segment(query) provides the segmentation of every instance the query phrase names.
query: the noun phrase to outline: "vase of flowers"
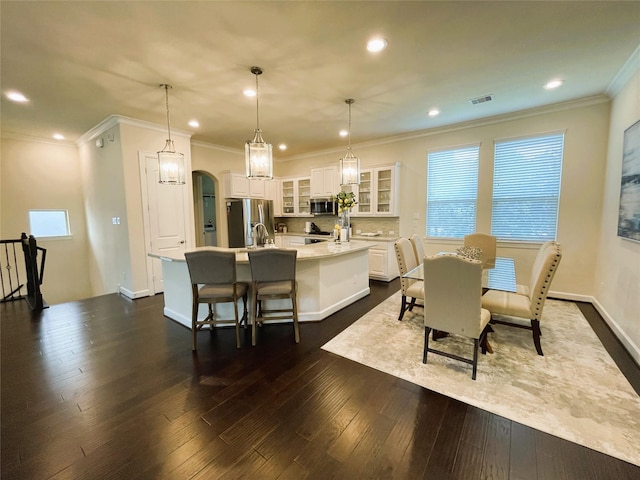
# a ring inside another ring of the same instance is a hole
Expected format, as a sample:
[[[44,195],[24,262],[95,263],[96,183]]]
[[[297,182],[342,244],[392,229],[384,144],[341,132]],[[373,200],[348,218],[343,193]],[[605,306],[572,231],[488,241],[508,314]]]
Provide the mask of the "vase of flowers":
[[[357,203],[354,192],[349,192],[341,191],[336,195],[336,199],[338,206],[338,213],[341,217],[341,231],[346,231],[345,238],[348,242],[350,238],[350,220],[349,215],[352,207]]]

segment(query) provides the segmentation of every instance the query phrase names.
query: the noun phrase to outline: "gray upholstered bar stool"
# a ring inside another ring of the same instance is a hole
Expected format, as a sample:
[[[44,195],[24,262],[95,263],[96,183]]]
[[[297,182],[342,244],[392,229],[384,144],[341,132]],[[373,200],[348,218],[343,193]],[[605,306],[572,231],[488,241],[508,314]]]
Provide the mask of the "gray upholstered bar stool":
[[[297,308],[296,262],[297,256],[297,250],[275,249],[270,248],[261,250],[249,250],[248,255],[252,278],[253,317],[252,328],[252,345],[256,345],[256,329],[264,320],[293,319],[295,343],[300,342]],[[266,301],[290,298],[291,308],[265,308]]]
[[[205,325],[209,325],[213,331],[218,320],[215,307],[217,303],[226,303],[233,302],[235,315],[236,341],[238,349],[240,345],[239,319],[237,305],[239,299],[243,298],[244,310],[242,319],[246,326],[247,312],[247,298],[249,286],[247,282],[238,282],[236,278],[236,257],[234,252],[204,250],[192,252],[186,252],[185,256],[192,284],[192,350],[197,351],[196,334]],[[198,309],[200,303],[208,303],[208,316],[203,320],[197,320]]]

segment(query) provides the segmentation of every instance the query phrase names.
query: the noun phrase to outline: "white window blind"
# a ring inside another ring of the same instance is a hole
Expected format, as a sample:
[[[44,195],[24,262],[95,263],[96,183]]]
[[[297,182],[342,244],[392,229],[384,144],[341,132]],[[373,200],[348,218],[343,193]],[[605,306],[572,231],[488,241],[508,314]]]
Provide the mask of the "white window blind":
[[[553,240],[556,238],[564,138],[564,133],[509,141],[495,142],[494,173],[491,234],[504,240],[539,241]]]
[[[427,209],[426,221],[428,237],[461,238],[465,235],[475,231],[478,183],[479,146],[470,146],[456,149],[428,152],[427,181]]]

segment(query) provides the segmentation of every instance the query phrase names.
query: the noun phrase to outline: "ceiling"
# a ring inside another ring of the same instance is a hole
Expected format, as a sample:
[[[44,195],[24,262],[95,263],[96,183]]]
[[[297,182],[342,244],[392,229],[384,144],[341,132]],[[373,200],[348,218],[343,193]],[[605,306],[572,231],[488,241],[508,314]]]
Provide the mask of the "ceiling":
[[[273,144],[276,159],[347,145],[337,132],[348,125],[347,97],[357,100],[352,107],[352,143],[359,143],[606,93],[615,77],[640,44],[640,1],[433,2],[429,1],[258,1],[29,2],[4,0],[0,3],[2,92],[18,89],[31,100],[25,104],[11,103],[2,95],[1,126],[3,134],[47,138],[57,131],[73,142],[112,114],[166,125],[165,95],[159,84],[170,83],[171,129],[194,132],[191,139],[238,149],[252,136],[256,123],[256,99],[243,96],[243,89],[256,86],[250,67],[257,64],[265,71],[259,78],[260,125],[266,141]],[[367,53],[364,43],[376,33],[388,38],[389,48],[378,54]],[[556,77],[565,81],[557,90],[545,90],[542,85]],[[490,94],[494,101],[474,105],[468,100]],[[441,109],[440,116],[428,117],[429,108]],[[201,123],[198,129],[186,125],[193,117]],[[282,153],[274,147],[284,141],[289,147]]]

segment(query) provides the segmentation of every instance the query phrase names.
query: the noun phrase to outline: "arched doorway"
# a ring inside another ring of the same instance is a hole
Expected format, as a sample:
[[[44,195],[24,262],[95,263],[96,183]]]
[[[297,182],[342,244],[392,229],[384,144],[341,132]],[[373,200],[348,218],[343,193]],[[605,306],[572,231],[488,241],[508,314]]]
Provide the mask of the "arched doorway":
[[[216,179],[206,172],[200,171],[194,171],[192,174],[192,180],[193,184],[196,246],[219,246],[218,236],[219,232],[218,226],[216,192]]]

